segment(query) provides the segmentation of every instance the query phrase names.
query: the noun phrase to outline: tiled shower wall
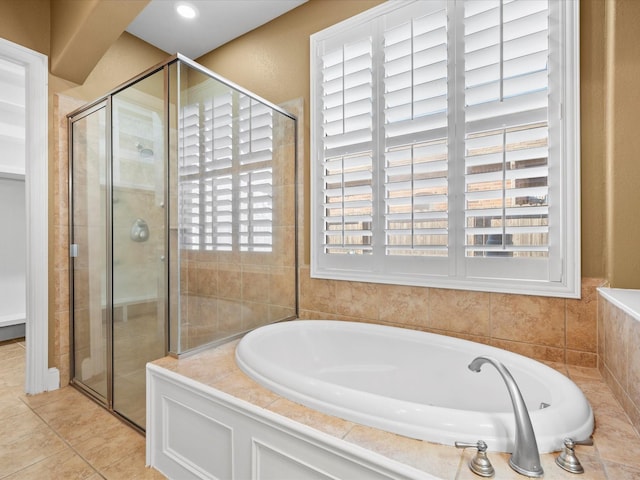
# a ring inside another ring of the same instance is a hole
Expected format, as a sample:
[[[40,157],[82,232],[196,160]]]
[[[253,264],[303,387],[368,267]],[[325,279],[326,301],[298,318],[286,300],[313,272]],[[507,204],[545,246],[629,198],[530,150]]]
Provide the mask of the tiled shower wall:
[[[274,189],[274,254],[267,255],[254,253],[234,254],[207,252],[183,252],[181,278],[184,348],[195,346],[279,319],[295,315],[295,242],[296,235],[294,221],[296,211],[294,199],[295,181],[293,162],[295,145],[291,140],[293,136],[293,122],[289,121],[286,129],[275,126],[280,135],[276,139],[275,159],[288,168],[275,168]],[[52,129],[52,139],[55,153],[50,170],[52,194],[50,236],[51,240],[50,305],[51,316],[49,328],[49,365],[59,367],[62,387],[70,381],[70,355],[69,328],[70,322],[69,283],[68,146],[67,114],[82,106],[85,102],[57,94],[53,100],[55,122]],[[284,105],[285,110],[301,109],[299,101],[291,105]]]
[[[197,251],[181,250],[180,255],[180,289],[181,301],[180,324],[180,352],[240,333],[279,320],[295,317],[295,269],[296,263],[295,246],[295,129],[293,120],[280,114],[273,114],[274,133],[272,169],[273,204],[272,209],[272,252],[253,252]],[[287,112],[296,108],[295,104],[282,106]]]
[[[304,222],[308,220],[308,209],[305,205],[303,188],[298,188],[298,230],[300,318],[309,319],[336,319],[378,323],[434,332],[472,340],[510,350],[536,359],[593,367],[597,366],[597,287],[604,283],[602,279],[582,278],[582,296],[580,300],[504,294],[312,279],[305,251]],[[258,313],[271,317],[284,300],[270,301],[282,297],[290,298],[293,293],[290,287],[279,288],[277,284],[281,276],[277,268],[257,262],[242,262],[238,259],[192,254],[187,258],[184,289],[195,294],[199,321],[215,314],[218,322],[242,322],[242,315],[236,298],[243,295],[238,282],[240,272],[252,277],[251,288],[245,287],[244,294]],[[53,282],[50,293],[53,300],[53,320],[50,325],[50,365],[60,368],[62,386],[69,382],[68,220],[67,207],[68,201],[67,136],[66,113],[78,108],[83,103],[67,97],[59,96],[54,99],[55,116],[58,120],[54,128],[55,157],[51,171],[54,197],[52,202],[53,226],[52,244]],[[302,101],[296,101],[282,107],[298,116],[298,186],[302,185],[308,165],[301,139],[304,131]],[[292,256],[295,235],[290,230],[285,236],[283,254]],[[255,313],[245,315],[247,327],[256,321]],[[295,206],[288,204],[281,207],[292,213]],[[263,294],[268,294],[271,300],[264,301]],[[205,327],[201,334],[210,335]],[[210,305],[215,299],[215,311]]]
[[[612,303],[606,298],[600,295],[598,299],[598,328],[600,333],[598,341],[599,363],[598,367],[603,377],[626,412],[635,428],[640,431],[640,321]]]
[[[51,190],[49,210],[50,221],[49,234],[50,238],[49,305],[50,316],[49,325],[49,366],[59,368],[61,386],[68,385],[70,378],[70,347],[69,264],[69,194],[68,141],[67,114],[84,105],[84,101],[61,95],[53,95],[53,123],[51,133],[54,151],[49,170],[50,179],[49,184]]]

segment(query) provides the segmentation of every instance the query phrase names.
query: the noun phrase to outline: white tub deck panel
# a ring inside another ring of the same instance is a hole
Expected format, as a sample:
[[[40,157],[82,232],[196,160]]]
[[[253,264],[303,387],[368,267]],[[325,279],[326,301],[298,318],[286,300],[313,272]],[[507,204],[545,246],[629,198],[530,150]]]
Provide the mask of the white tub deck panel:
[[[147,364],[147,463],[171,479],[281,480],[286,479],[324,480],[336,479],[401,480],[415,479],[430,480],[436,477],[291,420],[156,365]]]

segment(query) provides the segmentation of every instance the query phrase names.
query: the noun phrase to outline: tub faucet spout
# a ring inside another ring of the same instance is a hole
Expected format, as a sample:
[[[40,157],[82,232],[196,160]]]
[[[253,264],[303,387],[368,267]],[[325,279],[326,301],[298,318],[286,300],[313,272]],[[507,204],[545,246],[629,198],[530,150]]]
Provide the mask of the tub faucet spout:
[[[529,415],[524,401],[520,391],[514,379],[506,367],[498,361],[490,357],[479,356],[470,363],[468,368],[475,372],[480,372],[482,365],[486,363],[493,365],[502,377],[508,390],[512,402],[515,418],[515,435],[514,450],[511,456],[509,463],[512,469],[521,474],[532,477],[541,477],[543,474],[537,443]]]

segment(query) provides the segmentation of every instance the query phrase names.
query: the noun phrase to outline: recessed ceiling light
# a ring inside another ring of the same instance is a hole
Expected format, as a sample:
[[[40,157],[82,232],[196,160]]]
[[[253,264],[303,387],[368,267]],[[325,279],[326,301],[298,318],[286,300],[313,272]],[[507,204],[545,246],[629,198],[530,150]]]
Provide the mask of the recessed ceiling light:
[[[190,19],[195,18],[198,14],[197,9],[193,5],[186,3],[178,3],[176,6],[176,10],[179,15],[185,18]]]

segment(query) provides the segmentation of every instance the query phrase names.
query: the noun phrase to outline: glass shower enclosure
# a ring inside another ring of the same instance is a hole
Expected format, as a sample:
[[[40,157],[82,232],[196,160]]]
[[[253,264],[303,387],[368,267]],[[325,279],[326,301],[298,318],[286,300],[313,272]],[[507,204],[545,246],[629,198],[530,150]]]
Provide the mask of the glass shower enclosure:
[[[70,226],[71,374],[73,384],[118,415],[144,431],[145,425],[145,363],[169,354],[178,356],[226,341],[259,326],[297,316],[296,229],[296,119],[291,115],[179,54],[135,78],[104,97],[68,115],[70,155]]]

